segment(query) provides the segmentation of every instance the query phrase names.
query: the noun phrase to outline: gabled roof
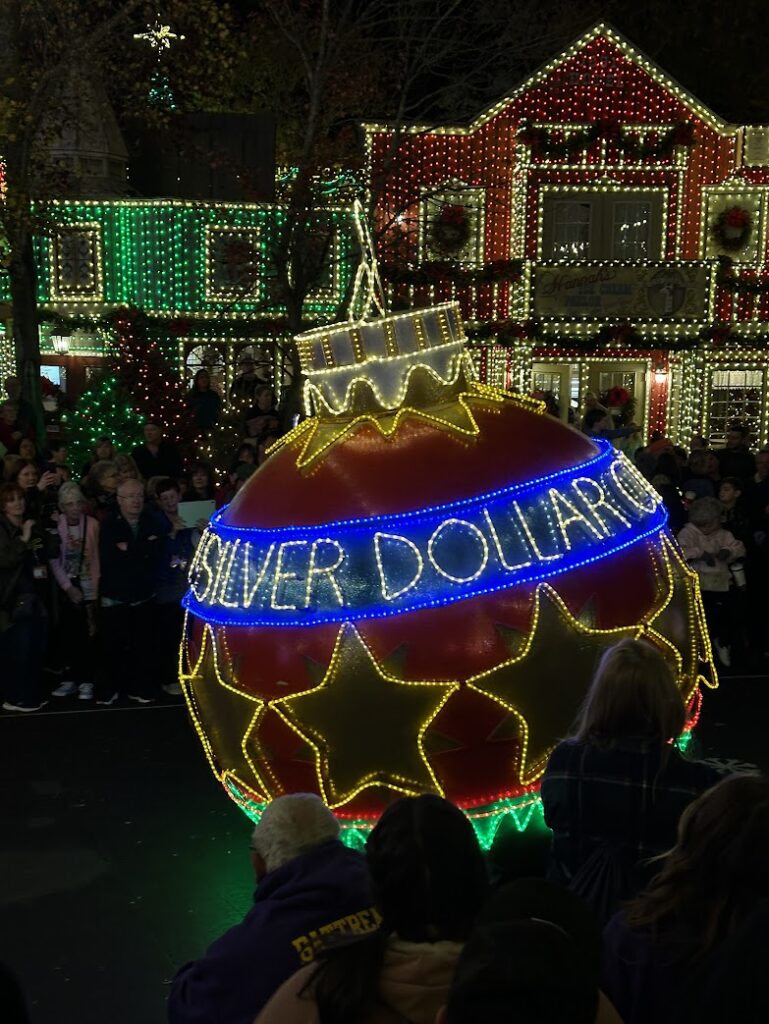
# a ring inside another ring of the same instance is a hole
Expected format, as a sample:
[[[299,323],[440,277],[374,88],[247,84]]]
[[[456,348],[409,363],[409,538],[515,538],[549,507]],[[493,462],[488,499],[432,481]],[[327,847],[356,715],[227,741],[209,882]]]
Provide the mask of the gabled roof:
[[[506,107],[528,90],[542,82],[563,64],[578,54],[596,38],[603,37],[622,51],[623,55],[647,73],[662,87],[673,95],[697,117],[704,121],[713,129],[724,135],[734,135],[739,130],[737,126],[728,123],[677,82],[608,23],[598,22],[574,41],[568,48],[525,78],[515,89],[493,104],[467,124],[451,126],[407,125],[402,130],[406,133],[427,133],[435,131],[448,134],[472,134],[496,116]],[[367,134],[376,131],[385,131],[391,126],[385,123],[364,122],[363,126]]]

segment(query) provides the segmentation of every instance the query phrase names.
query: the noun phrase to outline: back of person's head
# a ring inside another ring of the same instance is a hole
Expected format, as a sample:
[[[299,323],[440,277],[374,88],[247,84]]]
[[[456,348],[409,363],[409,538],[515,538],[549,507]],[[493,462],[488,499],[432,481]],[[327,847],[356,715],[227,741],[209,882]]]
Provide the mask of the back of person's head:
[[[532,823],[522,830],[508,819],[500,824],[488,853],[488,861],[492,884],[499,885],[521,878],[545,877],[549,864],[552,835],[549,830]]]
[[[340,826],[335,816],[316,794],[298,793],[278,797],[268,804],[253,831],[252,847],[263,860],[268,873],[325,842],[339,838]]]
[[[587,969],[597,977],[601,969],[603,948],[601,926],[588,905],[577,895],[563,886],[538,877],[520,878],[505,884],[490,893],[478,917],[478,926],[509,924],[517,921],[532,919],[546,922],[557,927],[578,945],[583,953]]]
[[[662,867],[650,884],[628,907],[627,919],[630,926],[649,927],[661,932],[670,931],[675,934],[683,954],[693,959],[706,953],[735,930],[760,900],[769,898],[769,779],[754,774],[727,778],[700,796],[685,809],[680,820],[676,845],[661,859]]]
[[[641,739],[659,742],[661,746],[682,733],[686,718],[685,705],[669,664],[657,649],[645,641],[627,638],[610,647],[602,657],[579,714],[573,738],[580,742],[609,747],[625,739]]]
[[[698,527],[709,527],[720,522],[723,511],[723,507],[720,501],[713,497],[703,497],[693,501],[689,507],[689,522]]]
[[[680,475],[680,468],[675,456],[671,450],[666,449],[658,456],[654,468],[654,474],[665,476],[674,484],[678,483]]]
[[[437,1018],[447,1024],[550,1024],[594,1024],[599,1000],[598,971],[590,969],[578,944],[558,926],[544,920],[528,918],[510,922],[482,925],[475,930],[461,953],[444,1013]]]
[[[594,430],[599,423],[605,418],[607,414],[605,410],[601,408],[594,408],[587,411],[584,417],[584,425],[586,430],[589,431]]]
[[[415,942],[434,942],[438,940],[461,942],[466,939],[478,913],[487,889],[487,878],[483,856],[472,826],[466,816],[450,802],[434,794],[399,799],[384,812],[367,840],[366,855],[373,884],[375,901],[383,917],[383,930],[394,932],[402,939]]]
[[[375,899],[383,920],[378,931],[327,950],[316,978],[312,980],[321,1024],[356,1024],[365,1019],[378,998],[379,980],[389,935],[393,933],[406,942],[429,943],[445,940],[460,943],[467,940],[488,888],[482,853],[470,822],[456,806],[433,794],[399,799],[385,811],[370,834],[365,849]]]
[[[691,473],[696,476],[703,476],[707,474],[708,463],[710,451],[705,448],[692,449],[689,459],[689,468]]]

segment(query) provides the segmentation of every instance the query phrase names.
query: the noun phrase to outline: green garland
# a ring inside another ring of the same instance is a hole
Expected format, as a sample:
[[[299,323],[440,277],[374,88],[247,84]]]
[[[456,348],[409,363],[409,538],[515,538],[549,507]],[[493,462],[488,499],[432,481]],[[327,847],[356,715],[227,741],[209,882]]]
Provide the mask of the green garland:
[[[532,154],[558,158],[566,158],[589,148],[602,138],[609,141],[626,155],[636,159],[658,158],[671,155],[677,147],[691,148],[696,142],[693,124],[681,120],[654,142],[641,142],[637,139],[623,134],[621,124],[613,121],[599,121],[587,128],[572,133],[565,139],[556,138],[556,130],[533,126],[525,122],[515,135],[518,142],[531,148]]]
[[[642,334],[631,324],[606,325],[591,335],[574,335],[556,331],[544,331],[537,321],[518,322],[512,321],[499,321],[468,329],[471,347],[480,348],[491,344],[506,348],[514,348],[527,343],[533,347],[558,349],[589,353],[610,352],[618,347],[638,350],[680,352],[705,347],[721,350],[728,342],[739,349],[769,350],[769,334],[742,337],[734,333],[730,325],[714,324],[701,330],[695,335],[671,337],[663,334]]]

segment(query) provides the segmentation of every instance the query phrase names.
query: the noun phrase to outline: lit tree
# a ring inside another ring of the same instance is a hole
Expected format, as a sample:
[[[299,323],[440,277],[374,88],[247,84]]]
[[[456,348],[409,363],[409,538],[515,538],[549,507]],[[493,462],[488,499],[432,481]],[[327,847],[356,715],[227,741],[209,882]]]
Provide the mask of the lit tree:
[[[240,47],[229,7],[218,0],[163,0],[163,16],[175,26],[176,47],[150,47],[132,39],[159,18],[155,0],[4,0],[0,5],[0,152],[5,164],[5,196],[0,208],[0,224],[7,249],[6,261],[10,277],[13,335],[24,395],[37,411],[38,434],[43,435],[39,377],[40,365],[36,278],[32,244],[32,235],[46,225],[46,201],[67,192],[62,170],[49,156],[48,135],[76,117],[67,85],[80,74],[99,79],[118,97],[120,115],[167,127],[171,113],[163,104],[153,103],[151,87],[159,71],[159,59],[178,105],[186,109],[210,109],[227,83]],[[164,20],[159,20],[160,39],[171,42],[170,29],[162,34]],[[208,73],[215,63],[216,75]]]
[[[549,10],[538,0],[518,0],[514,5],[498,0],[469,5],[461,0],[321,0],[312,4],[283,0],[264,0],[251,25],[251,37],[271,59],[252,63],[241,73],[248,102],[274,111],[278,122],[278,157],[296,169],[284,191],[285,217],[269,256],[275,296],[284,304],[290,334],[302,330],[306,299],[329,257],[332,232],[322,209],[327,201],[322,186],[327,168],[362,166],[357,128],[362,120],[385,119],[395,127],[389,166],[398,158],[400,126],[425,117],[459,119],[479,109],[492,95],[555,50],[559,43],[583,26],[569,21],[559,0],[553,0]],[[284,397],[283,413],[286,420],[298,411],[301,379],[296,348],[290,344],[286,356],[293,370],[291,387]],[[365,185],[373,209],[381,182],[372,180]]]

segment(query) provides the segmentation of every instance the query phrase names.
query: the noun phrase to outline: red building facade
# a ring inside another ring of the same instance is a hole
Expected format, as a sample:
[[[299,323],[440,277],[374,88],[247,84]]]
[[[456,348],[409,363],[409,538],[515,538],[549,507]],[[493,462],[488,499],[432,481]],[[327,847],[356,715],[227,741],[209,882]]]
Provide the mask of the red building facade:
[[[646,438],[658,430],[686,445],[694,432],[719,445],[732,418],[750,423],[755,444],[766,444],[769,434],[767,215],[769,175],[769,127],[728,125],[610,28],[600,24],[470,124],[456,127],[412,126],[397,133],[386,125],[366,125],[369,171],[382,197],[377,212],[382,265],[392,303],[420,305],[458,298],[477,352],[482,377],[518,390],[544,393],[563,420],[575,418],[589,391],[610,401],[624,418],[642,424]]]

